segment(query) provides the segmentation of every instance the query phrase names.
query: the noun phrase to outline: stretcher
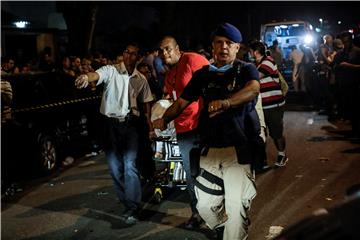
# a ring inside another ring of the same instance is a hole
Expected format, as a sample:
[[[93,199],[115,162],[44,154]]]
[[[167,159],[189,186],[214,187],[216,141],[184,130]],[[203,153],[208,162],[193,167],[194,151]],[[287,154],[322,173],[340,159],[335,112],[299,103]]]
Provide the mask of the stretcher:
[[[155,174],[155,185],[153,198],[155,202],[160,203],[164,196],[164,188],[177,188],[186,189],[186,174],[183,165],[180,149],[176,137],[174,122],[168,123],[167,130],[161,131],[155,128],[155,132],[158,138],[153,139],[152,143],[153,155],[153,159],[157,164],[155,165],[161,166],[160,170]],[[162,116],[164,112],[171,104],[171,102],[167,100],[159,100],[152,108],[152,115],[151,117],[152,121]]]

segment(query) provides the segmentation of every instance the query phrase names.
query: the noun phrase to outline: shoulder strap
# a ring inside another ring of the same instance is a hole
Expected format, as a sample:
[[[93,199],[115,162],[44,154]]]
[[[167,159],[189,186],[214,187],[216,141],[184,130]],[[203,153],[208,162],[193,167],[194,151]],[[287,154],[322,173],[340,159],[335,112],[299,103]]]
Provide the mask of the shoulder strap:
[[[234,79],[233,84],[233,88],[235,88],[235,85],[241,86],[243,85],[242,83],[242,79],[240,78],[241,74],[240,74],[243,70],[246,64],[246,62],[236,59],[234,63],[235,68],[236,70]]]

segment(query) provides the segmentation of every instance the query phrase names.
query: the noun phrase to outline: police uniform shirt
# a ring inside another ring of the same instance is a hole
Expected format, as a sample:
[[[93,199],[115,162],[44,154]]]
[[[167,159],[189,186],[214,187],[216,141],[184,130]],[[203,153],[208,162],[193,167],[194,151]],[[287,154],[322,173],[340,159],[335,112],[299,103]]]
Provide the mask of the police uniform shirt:
[[[197,100],[201,96],[203,96],[203,89],[205,89],[211,80],[204,76],[208,76],[209,72],[209,66],[207,66],[194,73],[193,77],[182,93],[181,98],[182,98],[188,101],[193,101]],[[239,79],[241,79],[242,86],[251,80],[259,80],[259,75],[257,70],[254,65],[248,63],[244,63],[244,65],[241,69]],[[225,78],[227,74],[233,75],[233,71],[237,71],[233,68],[228,69],[223,75],[219,75],[219,81],[224,80],[220,78]],[[220,99],[220,96],[217,96],[217,99]],[[230,85],[225,87],[231,87]],[[204,100],[208,102],[206,98]],[[211,74],[216,74],[215,72]],[[210,100],[212,99],[207,99]]]

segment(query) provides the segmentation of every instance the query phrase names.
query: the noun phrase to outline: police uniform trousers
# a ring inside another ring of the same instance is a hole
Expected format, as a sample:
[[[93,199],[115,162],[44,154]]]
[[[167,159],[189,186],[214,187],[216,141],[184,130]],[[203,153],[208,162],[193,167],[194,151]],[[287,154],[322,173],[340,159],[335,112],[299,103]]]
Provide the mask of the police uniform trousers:
[[[200,175],[196,178],[195,191],[198,200],[197,207],[200,215],[204,220],[211,230],[212,229],[224,226],[223,240],[247,239],[248,235],[248,228],[249,224],[248,213],[252,201],[256,195],[256,190],[254,178],[251,172],[249,164],[239,164],[237,158],[236,152],[234,147],[228,147],[226,148],[210,148],[205,156],[201,156],[200,161]]]

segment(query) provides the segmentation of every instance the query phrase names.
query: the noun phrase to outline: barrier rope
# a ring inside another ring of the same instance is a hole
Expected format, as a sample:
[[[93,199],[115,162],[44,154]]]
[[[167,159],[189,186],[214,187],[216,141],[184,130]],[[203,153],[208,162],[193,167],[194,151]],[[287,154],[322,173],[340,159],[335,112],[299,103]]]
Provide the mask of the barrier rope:
[[[25,112],[35,110],[41,109],[45,109],[53,107],[66,105],[74,103],[82,102],[86,101],[93,100],[101,98],[101,96],[93,96],[91,97],[81,98],[70,100],[59,102],[52,103],[41,105],[34,106],[25,108],[15,109],[12,110],[13,113]]]

